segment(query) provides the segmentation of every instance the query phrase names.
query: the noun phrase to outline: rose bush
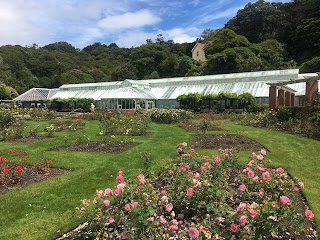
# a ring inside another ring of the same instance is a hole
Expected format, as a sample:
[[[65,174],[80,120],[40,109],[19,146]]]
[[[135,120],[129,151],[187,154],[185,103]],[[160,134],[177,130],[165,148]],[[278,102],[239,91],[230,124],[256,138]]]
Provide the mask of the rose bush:
[[[0,156],[0,185],[14,185],[18,183],[22,179],[23,175],[28,174],[28,172],[39,174],[45,174],[45,175],[49,174],[49,170],[52,163],[52,159],[45,159],[43,158],[41,162],[35,163],[31,166],[28,166],[27,163],[30,162],[29,155],[27,152],[22,149],[9,149],[7,153],[5,154],[2,153]]]
[[[108,112],[101,115],[100,120],[100,135],[132,135],[137,136],[146,134],[149,126],[150,118],[142,114],[125,113],[113,112]]]
[[[185,110],[177,109],[156,109],[158,108],[151,110],[148,114],[150,117],[151,121],[159,123],[169,124],[172,123],[176,123],[183,120],[183,121],[187,121],[191,119],[193,116],[194,115],[190,112]]]
[[[212,156],[201,156],[184,142],[178,145],[176,149],[178,157],[174,159],[163,159],[161,169],[157,175],[147,178],[141,173],[135,180],[126,180],[124,173],[120,170],[116,178],[117,185],[113,189],[97,190],[93,202],[96,207],[96,216],[92,222],[91,228],[96,239],[238,239],[274,239],[288,236],[292,239],[298,238],[303,239],[305,232],[304,224],[313,221],[313,214],[306,204],[301,204],[300,190],[305,186],[300,180],[291,178],[282,168],[271,168],[266,166],[271,162],[265,160],[267,152],[263,149],[257,153],[253,153],[247,165],[243,167],[237,164],[237,152],[231,149],[220,150],[219,154]],[[84,199],[85,205],[82,210],[89,205],[90,200]]]

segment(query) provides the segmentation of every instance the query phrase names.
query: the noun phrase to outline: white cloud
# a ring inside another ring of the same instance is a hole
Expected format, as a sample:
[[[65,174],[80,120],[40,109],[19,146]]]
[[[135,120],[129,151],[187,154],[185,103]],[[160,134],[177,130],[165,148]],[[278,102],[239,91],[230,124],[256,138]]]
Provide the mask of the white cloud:
[[[217,13],[215,14],[208,15],[204,17],[200,20],[200,23],[207,23],[213,20],[215,20],[225,18],[230,18],[235,16],[238,10],[243,8],[245,6],[239,6],[235,7],[229,8],[223,11],[217,11]]]
[[[60,41],[67,41],[76,47],[81,48],[96,42],[108,43],[115,42],[120,46],[128,47],[142,45],[147,38],[155,39],[158,33],[162,33],[167,41],[171,39],[178,43],[194,41],[204,29],[218,23],[223,24],[224,18],[233,17],[240,7],[225,9],[224,6],[231,6],[232,0],[180,0],[176,1],[168,0],[161,1],[157,0],[63,0],[0,0],[0,46],[6,44],[26,46],[35,43],[41,46]],[[190,28],[197,25],[197,29]],[[161,31],[158,29],[170,29]]]
[[[0,21],[1,25],[0,30],[0,46],[8,44],[14,45],[18,44],[22,46],[29,45],[36,43],[41,46],[58,41],[67,41],[71,43],[84,43],[103,36],[100,31],[96,26],[97,22],[106,15],[123,13],[130,10],[126,0],[110,1],[112,0],[44,0],[13,0],[0,0]]]
[[[176,43],[179,43],[192,42],[196,40],[197,36],[200,36],[201,32],[199,32],[199,29],[193,28],[173,28],[175,29],[165,30],[159,30],[154,32],[134,31],[128,31],[121,33],[117,39],[115,39],[115,41],[118,45],[120,47],[136,47],[146,43],[146,39],[151,39],[154,41],[158,34],[162,34],[166,41],[167,40],[172,40]]]
[[[197,37],[200,33],[199,29],[195,28],[173,28],[173,29],[161,31],[159,31],[165,38],[165,40],[172,40],[176,43],[180,43],[191,42],[195,41]]]
[[[0,31],[0,45],[11,44],[19,44],[23,46],[27,43],[34,43],[41,36],[41,32],[38,28],[33,25],[32,20],[26,13],[23,8],[16,8],[15,4],[8,1],[0,1],[0,20],[1,24]]]
[[[140,31],[128,31],[118,35],[118,36],[117,40],[116,38],[115,41],[119,47],[127,47],[127,48],[139,46],[146,43],[146,39],[155,39],[153,38],[157,35],[154,33],[152,33]]]
[[[153,25],[159,23],[162,19],[155,15],[150,11],[146,9],[145,9],[135,12],[130,12],[119,15],[106,17],[98,22],[98,26],[108,30],[111,31],[118,31],[123,29],[143,27],[149,25]]]

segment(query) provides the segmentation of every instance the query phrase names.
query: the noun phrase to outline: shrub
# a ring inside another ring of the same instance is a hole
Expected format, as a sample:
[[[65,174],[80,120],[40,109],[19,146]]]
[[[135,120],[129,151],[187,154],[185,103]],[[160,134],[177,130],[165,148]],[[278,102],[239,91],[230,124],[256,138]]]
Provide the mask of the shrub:
[[[53,131],[59,132],[60,131],[76,131],[80,127],[85,126],[85,123],[82,118],[77,118],[73,119],[58,119],[54,120],[50,126],[45,129],[46,132]]]
[[[116,112],[106,112],[101,114],[100,121],[100,135],[133,135],[137,136],[146,134],[150,121],[149,117],[141,114],[124,113]]]
[[[48,100],[47,104],[51,107],[50,108],[54,109],[58,111],[77,111],[75,110],[82,112],[90,112],[90,106],[93,101],[94,103],[94,99],[88,98],[74,98],[62,99],[58,98],[56,99]]]
[[[35,109],[31,111],[29,111],[30,116],[35,120],[51,120],[56,118],[57,116],[57,112],[55,111],[45,111],[41,109]]]
[[[19,139],[24,137],[25,135],[25,131],[26,127],[25,126],[22,122],[18,121],[16,121],[12,126],[1,131],[0,132],[0,138],[5,140],[8,139]]]
[[[237,153],[230,149],[221,150],[219,154],[211,157],[198,155],[193,148],[188,148],[186,143],[182,143],[177,146],[178,158],[164,160],[159,174],[147,179],[142,173],[134,180],[126,180],[123,172],[119,171],[116,178],[117,184],[113,189],[97,190],[93,202],[96,206],[97,212],[91,226],[96,239],[187,239],[191,238],[212,239],[267,239],[287,237],[289,233],[291,238],[303,237],[304,231],[303,225],[314,217],[312,212],[305,206],[301,205],[301,197],[299,191],[305,186],[297,179],[293,179],[281,168],[273,169],[265,166],[265,159],[266,152],[263,148],[259,153],[253,153],[250,160],[245,168],[237,166]],[[90,204],[88,199],[83,200],[84,208]]]
[[[267,110],[266,111],[255,113],[245,113],[241,115],[243,116],[239,119],[242,124],[246,125],[250,125],[258,127],[265,127],[274,126],[278,121],[276,115],[277,114],[273,111]]]
[[[188,111],[177,109],[153,109],[147,114],[149,115],[151,120],[154,122],[167,124],[176,123],[182,120],[188,120],[192,118],[192,113]]]
[[[2,130],[6,128],[8,128],[13,125],[13,124],[15,121],[15,119],[13,115],[9,112],[0,111],[0,130]]]

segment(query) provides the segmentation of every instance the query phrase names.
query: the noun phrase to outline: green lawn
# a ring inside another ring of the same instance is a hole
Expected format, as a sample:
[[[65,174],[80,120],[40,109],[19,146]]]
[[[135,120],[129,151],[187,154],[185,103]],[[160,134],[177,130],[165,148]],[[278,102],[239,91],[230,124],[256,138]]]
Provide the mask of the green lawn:
[[[148,152],[151,156],[153,166],[157,166],[161,159],[175,156],[175,146],[182,141],[190,143],[191,134],[184,131],[173,125],[151,124],[152,135],[147,137],[130,137],[140,144],[134,148],[121,154],[108,154],[52,151],[53,147],[62,146],[67,142],[75,142],[77,138],[84,135],[92,140],[100,140],[98,122],[89,121],[82,131],[67,133],[56,133],[54,138],[28,144],[6,143],[1,142],[0,151],[6,151],[11,148],[21,148],[30,153],[30,164],[37,160],[44,153],[46,157],[53,159],[55,167],[61,167],[74,170],[66,174],[10,192],[0,197],[0,239],[53,239],[84,221],[87,216],[80,216],[74,208],[80,206],[80,199],[93,197],[96,189],[102,189],[115,186],[114,178],[118,170],[123,170],[126,177],[136,177],[143,168],[143,161],[140,156],[140,152]],[[301,179],[306,184],[304,192],[316,217],[319,226],[320,220],[320,193],[319,189],[320,175],[320,158],[318,152],[320,145],[318,141],[312,140],[268,130],[241,126],[228,122],[223,124],[224,132],[241,134],[255,140],[263,145],[270,151],[269,158],[273,160],[273,166],[282,166],[292,175]],[[248,159],[248,152],[240,153],[242,164]],[[39,125],[44,126],[48,123],[29,122],[33,127]]]

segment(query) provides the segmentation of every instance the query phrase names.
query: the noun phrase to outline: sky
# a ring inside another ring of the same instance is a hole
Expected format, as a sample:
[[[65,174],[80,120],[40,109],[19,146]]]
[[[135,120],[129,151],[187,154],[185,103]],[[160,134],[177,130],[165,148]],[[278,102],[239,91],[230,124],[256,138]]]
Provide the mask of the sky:
[[[0,0],[0,46],[11,45],[30,46],[34,43],[41,47],[51,43],[60,42],[67,42],[80,49],[97,42],[104,44],[116,43],[120,47],[135,47],[146,43],[146,39],[155,40],[158,34],[162,34],[165,40],[172,40],[176,43],[193,42],[206,28],[215,29],[223,27],[228,20],[235,16],[238,10],[243,8],[247,3],[256,1],[241,0],[119,0]],[[289,2],[290,0],[283,1],[273,0],[273,2]]]

